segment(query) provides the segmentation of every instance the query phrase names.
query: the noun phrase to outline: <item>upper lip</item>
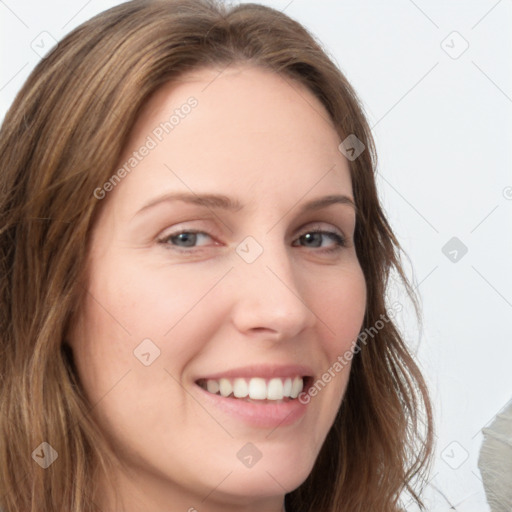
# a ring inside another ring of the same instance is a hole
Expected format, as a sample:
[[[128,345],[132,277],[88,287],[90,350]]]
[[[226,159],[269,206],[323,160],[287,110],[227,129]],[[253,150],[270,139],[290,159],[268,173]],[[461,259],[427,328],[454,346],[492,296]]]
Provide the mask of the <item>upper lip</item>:
[[[195,380],[218,380],[222,378],[248,378],[259,377],[269,379],[276,377],[291,378],[298,376],[301,377],[309,377],[313,376],[313,371],[310,366],[292,364],[280,365],[267,365],[262,364],[258,365],[251,365],[217,372],[213,374],[202,376]]]

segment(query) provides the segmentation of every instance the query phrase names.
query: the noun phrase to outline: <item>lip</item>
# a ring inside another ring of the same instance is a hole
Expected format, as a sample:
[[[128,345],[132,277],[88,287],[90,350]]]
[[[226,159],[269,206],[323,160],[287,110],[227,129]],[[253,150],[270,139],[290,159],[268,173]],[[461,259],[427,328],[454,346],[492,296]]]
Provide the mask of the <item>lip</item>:
[[[273,428],[290,426],[296,423],[305,415],[309,403],[305,404],[296,399],[280,403],[263,403],[261,404],[249,402],[239,399],[223,397],[219,395],[210,393],[206,390],[202,388],[196,383],[194,383],[194,388],[198,394],[201,401],[209,406],[208,409],[214,408],[219,411],[224,415],[235,418],[252,427],[265,428]],[[226,372],[221,375],[226,376]]]
[[[285,365],[251,365],[227,370],[213,374],[203,375],[195,379],[196,384],[198,380],[218,380],[221,378],[226,378],[230,379],[237,378],[247,378],[260,377],[266,379],[270,379],[276,377],[290,378],[298,376],[303,377],[313,377],[313,371],[309,366],[290,364]]]

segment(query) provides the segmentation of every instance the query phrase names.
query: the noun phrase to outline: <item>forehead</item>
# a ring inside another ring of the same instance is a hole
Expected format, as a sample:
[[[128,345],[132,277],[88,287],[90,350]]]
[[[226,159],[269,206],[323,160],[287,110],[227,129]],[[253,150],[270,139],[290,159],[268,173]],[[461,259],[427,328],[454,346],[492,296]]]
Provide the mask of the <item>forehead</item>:
[[[123,187],[130,188],[130,196],[141,195],[157,187],[168,187],[202,192],[214,189],[236,189],[245,195],[263,194],[270,189],[282,192],[295,190],[304,194],[315,188],[320,192],[330,192],[333,187],[347,193],[352,190],[348,162],[338,149],[340,139],[326,110],[321,103],[306,87],[291,79],[263,69],[245,66],[224,69],[206,68],[183,75],[180,79],[161,87],[147,102],[134,126],[120,165],[126,164],[136,151],[144,146],[151,147],[137,163]]]

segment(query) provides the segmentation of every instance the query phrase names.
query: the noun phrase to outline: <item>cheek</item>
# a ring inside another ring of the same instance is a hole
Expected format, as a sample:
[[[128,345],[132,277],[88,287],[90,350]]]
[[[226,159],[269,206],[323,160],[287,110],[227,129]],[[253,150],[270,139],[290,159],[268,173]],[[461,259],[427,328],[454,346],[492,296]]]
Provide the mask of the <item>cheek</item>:
[[[216,293],[215,286],[224,271],[199,270],[189,271],[183,266],[152,267],[143,263],[142,258],[117,258],[114,250],[105,257],[97,260],[91,268],[86,297],[82,310],[80,326],[76,331],[76,359],[82,379],[90,392],[91,398],[97,398],[110,389],[125,372],[131,371],[131,379],[147,369],[136,356],[150,352],[151,368],[167,369],[174,375],[179,376],[186,365],[201,349],[208,339],[207,333],[218,327],[222,316],[213,314],[215,308],[211,298]],[[153,383],[146,380],[146,388]],[[147,373],[140,378],[147,379]]]
[[[80,319],[72,335],[72,346],[78,373],[89,401],[94,406],[94,412],[106,432],[114,432],[113,438],[123,439],[126,434],[121,425],[137,425],[141,416],[140,430],[145,430],[148,424],[154,425],[154,436],[164,436],[166,429],[176,428],[174,417],[162,406],[162,396],[176,409],[185,410],[182,393],[175,379],[179,379],[183,369],[201,348],[206,336],[193,336],[209,322],[201,307],[200,300],[216,282],[212,277],[188,272],[153,270],[132,261],[125,265],[113,259],[104,259],[92,268]],[[146,366],[143,362],[145,353],[149,353],[150,364]],[[132,439],[124,439],[129,444]]]
[[[130,259],[122,263],[106,262],[94,272],[94,279],[90,281],[90,291],[103,311],[96,309],[107,329],[121,334],[124,339],[128,332],[132,343],[145,338],[154,338],[165,345],[165,340],[172,336],[174,330],[193,319],[197,321],[195,311],[204,296],[214,287],[218,277],[216,273],[196,269],[193,273],[184,267],[173,266],[163,267],[161,264],[153,267],[143,263],[142,257]]]
[[[366,285],[363,273],[358,265],[353,268],[339,271],[337,275],[325,280],[322,286],[312,285],[311,295],[312,305],[326,334],[327,346],[331,359],[335,359],[340,352],[345,351],[358,336],[363,323],[366,306]]]
[[[366,306],[366,285],[363,273],[357,263],[334,271],[321,279],[308,282],[308,287],[306,295],[308,305],[318,318],[316,342],[319,356],[321,353],[321,374],[317,375],[312,387],[304,393],[302,399],[314,409],[313,420],[316,426],[311,426],[309,443],[314,453],[318,453],[329,430],[332,426],[346,390],[350,374],[353,347],[363,323]]]

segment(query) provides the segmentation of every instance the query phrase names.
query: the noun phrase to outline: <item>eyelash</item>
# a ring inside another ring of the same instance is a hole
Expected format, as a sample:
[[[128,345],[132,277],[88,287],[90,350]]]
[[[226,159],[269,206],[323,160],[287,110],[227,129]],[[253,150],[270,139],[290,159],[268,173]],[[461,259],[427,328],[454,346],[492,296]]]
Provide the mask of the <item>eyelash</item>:
[[[306,235],[311,234],[320,233],[330,238],[336,243],[333,247],[326,249],[322,249],[317,252],[324,253],[333,253],[339,251],[343,248],[347,247],[347,242],[345,238],[335,231],[316,229],[311,229],[306,231],[297,238],[298,240]],[[166,236],[158,241],[159,243],[179,252],[186,253],[191,253],[198,247],[185,248],[178,246],[173,246],[170,242],[182,234],[203,234],[213,239],[213,237],[204,231],[191,229],[186,229]]]

